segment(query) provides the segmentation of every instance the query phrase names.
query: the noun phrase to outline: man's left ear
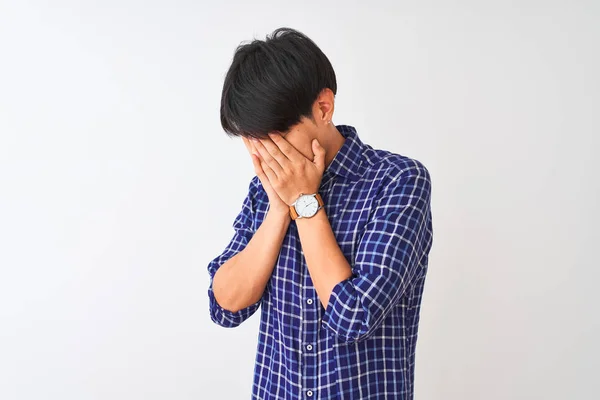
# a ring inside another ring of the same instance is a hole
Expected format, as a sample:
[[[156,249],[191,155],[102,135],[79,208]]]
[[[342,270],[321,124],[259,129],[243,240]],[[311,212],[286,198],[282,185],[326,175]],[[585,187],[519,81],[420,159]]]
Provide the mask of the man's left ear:
[[[318,110],[318,119],[322,121],[326,125],[331,122],[334,110],[334,103],[335,99],[333,93],[330,88],[324,88],[317,100]]]

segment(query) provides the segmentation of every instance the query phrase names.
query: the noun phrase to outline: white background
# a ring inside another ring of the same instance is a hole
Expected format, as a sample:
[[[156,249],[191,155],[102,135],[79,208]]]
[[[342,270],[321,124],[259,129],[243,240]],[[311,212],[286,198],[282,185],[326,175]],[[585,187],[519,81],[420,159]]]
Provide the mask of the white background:
[[[258,327],[258,313],[238,328],[227,330],[211,323],[207,306],[208,262],[221,252],[233,233],[232,223],[254,173],[242,140],[229,140],[220,127],[218,109],[223,78],[238,44],[286,25],[300,30],[313,38],[332,61],[339,83],[334,123],[354,125],[365,143],[419,159],[429,168],[433,180],[434,244],[424,299],[417,352],[416,399],[600,399],[599,258],[597,251],[599,213],[600,5],[593,1],[440,1],[436,2],[360,1],[12,1],[0,0],[0,399],[44,399],[249,399]]]

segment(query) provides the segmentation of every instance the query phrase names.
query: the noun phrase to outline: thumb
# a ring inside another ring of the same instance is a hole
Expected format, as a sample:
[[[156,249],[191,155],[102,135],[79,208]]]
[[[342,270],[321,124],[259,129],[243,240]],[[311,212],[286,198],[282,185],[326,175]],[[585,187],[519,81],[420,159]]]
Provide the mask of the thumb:
[[[312,147],[314,155],[313,163],[317,166],[320,171],[324,171],[325,156],[326,150],[320,144],[317,139],[313,139],[312,143]]]

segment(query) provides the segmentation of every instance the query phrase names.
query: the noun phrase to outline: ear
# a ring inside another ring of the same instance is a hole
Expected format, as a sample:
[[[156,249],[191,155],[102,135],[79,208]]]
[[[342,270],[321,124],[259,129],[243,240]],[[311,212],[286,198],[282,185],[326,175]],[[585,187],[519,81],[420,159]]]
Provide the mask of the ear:
[[[334,111],[335,96],[332,90],[328,88],[324,88],[321,92],[315,101],[313,108],[314,108],[313,112],[316,120],[317,125],[327,125],[332,119]]]

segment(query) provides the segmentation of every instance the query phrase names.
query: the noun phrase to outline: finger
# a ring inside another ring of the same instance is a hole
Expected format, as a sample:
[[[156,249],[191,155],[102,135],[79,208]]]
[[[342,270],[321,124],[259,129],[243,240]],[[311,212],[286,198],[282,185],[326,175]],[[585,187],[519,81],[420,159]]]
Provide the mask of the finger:
[[[299,162],[306,158],[302,153],[301,153],[285,139],[282,135],[269,133],[269,136],[273,142],[278,148],[286,157],[286,158],[292,162]]]
[[[314,162],[320,172],[323,172],[325,167],[324,165],[325,163],[325,157],[326,151],[324,147],[320,145],[320,144],[317,139],[313,139],[312,143],[312,147],[314,155],[313,163]]]
[[[262,168],[261,163],[259,157],[251,153],[251,157],[255,172],[261,181],[268,178],[265,174]]]
[[[276,176],[281,176],[285,173],[281,165],[269,152],[260,139],[254,142],[255,147],[260,154],[262,161],[266,163]]]
[[[259,156],[260,154],[258,150],[257,150],[253,140],[248,140],[248,142],[250,146],[251,149],[250,152],[256,155],[259,159],[260,162],[260,158]]]
[[[251,155],[253,151],[251,150],[253,149],[251,144],[249,140],[245,137],[242,137],[243,142],[245,146],[246,147],[249,154]]]
[[[249,153],[249,154],[256,153],[258,154],[258,152],[255,148],[254,144],[254,140],[248,137],[242,137],[242,139]]]
[[[260,141],[272,157],[280,164],[283,169],[289,168],[289,164],[291,161],[281,150],[278,146],[273,140],[269,138],[265,138]],[[277,135],[268,134],[271,137]]]
[[[275,186],[274,183],[277,182],[278,178],[276,174],[273,170],[269,165],[268,163],[261,159],[260,162],[261,168],[268,180],[271,185],[271,186]]]

